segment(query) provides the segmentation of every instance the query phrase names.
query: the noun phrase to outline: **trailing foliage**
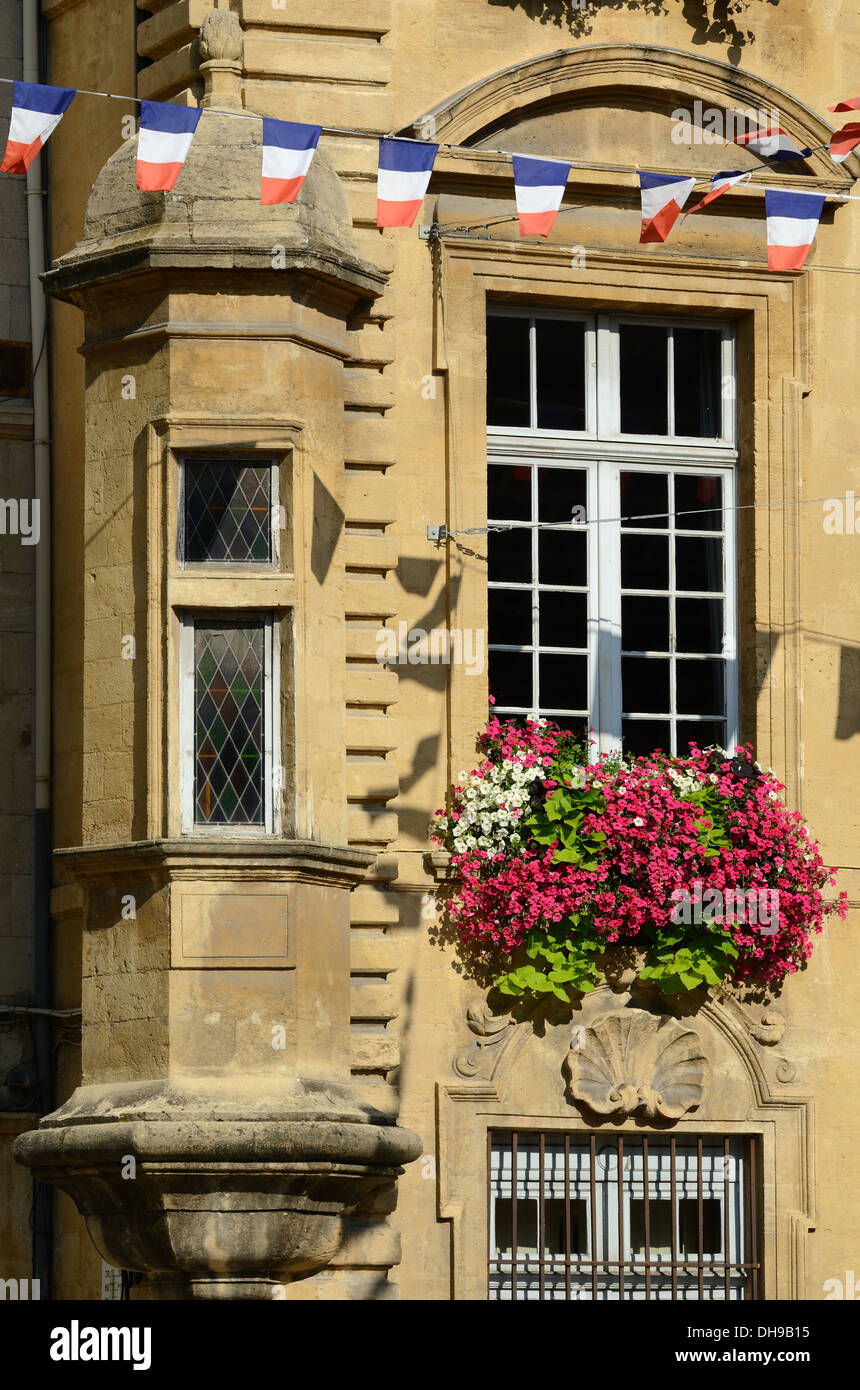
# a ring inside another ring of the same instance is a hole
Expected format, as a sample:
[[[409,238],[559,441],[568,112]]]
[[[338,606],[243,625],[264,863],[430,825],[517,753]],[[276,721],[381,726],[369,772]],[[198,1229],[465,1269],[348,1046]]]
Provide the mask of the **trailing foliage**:
[[[546,721],[502,722],[494,717],[479,740],[485,759],[454,788],[450,810],[437,812],[432,837],[450,852],[458,886],[450,910],[463,939],[475,945],[501,991],[511,995],[552,993],[561,998],[590,991],[603,980],[606,948],[617,943],[635,947],[645,961],[639,973],[668,994],[753,976],[776,983],[803,965],[829,911],[845,915],[844,895],[825,903],[821,889],[836,882],[798,814],[789,810],[781,798],[782,784],[752,760],[752,748],[690,750],[690,757],[601,755],[595,762],[573,736]]]

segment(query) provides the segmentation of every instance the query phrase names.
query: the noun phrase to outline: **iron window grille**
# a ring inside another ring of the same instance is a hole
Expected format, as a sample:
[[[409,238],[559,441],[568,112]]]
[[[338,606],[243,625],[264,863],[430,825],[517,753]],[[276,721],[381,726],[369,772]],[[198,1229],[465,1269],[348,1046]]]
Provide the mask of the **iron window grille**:
[[[731,1301],[759,1299],[760,1277],[756,1140],[750,1136],[605,1135],[491,1130],[488,1134],[488,1293],[490,1301],[664,1301],[668,1300]]]

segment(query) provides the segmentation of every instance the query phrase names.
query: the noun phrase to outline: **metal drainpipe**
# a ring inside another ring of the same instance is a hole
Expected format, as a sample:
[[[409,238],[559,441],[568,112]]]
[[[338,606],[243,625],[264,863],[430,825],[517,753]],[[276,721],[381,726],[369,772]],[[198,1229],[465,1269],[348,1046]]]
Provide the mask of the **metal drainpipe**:
[[[32,385],[34,496],[39,502],[39,541],[35,549],[35,701],[34,758],[35,764],[34,865],[35,1006],[40,1009],[52,1009],[52,940],[50,910],[51,864],[51,690],[52,668],[51,616],[51,575],[50,408],[45,294],[40,277],[45,269],[45,250],[41,156],[35,159],[26,174],[31,339],[34,364]],[[53,1199],[50,1185],[34,1181],[33,1206],[33,1277],[40,1280],[41,1297],[51,1298],[53,1241]],[[33,1016],[40,1113],[45,1114],[52,1109],[52,1020],[48,1014]],[[22,64],[24,81],[39,82],[39,0],[22,0]]]

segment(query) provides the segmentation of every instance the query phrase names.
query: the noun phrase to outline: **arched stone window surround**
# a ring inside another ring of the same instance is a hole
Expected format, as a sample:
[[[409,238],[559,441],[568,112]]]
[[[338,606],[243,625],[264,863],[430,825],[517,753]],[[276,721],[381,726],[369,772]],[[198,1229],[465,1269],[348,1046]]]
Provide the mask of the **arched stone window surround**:
[[[700,1106],[670,1126],[654,1126],[632,1117],[620,1122],[590,1116],[571,1100],[564,1076],[573,1027],[622,1009],[643,1010],[643,1001],[601,987],[570,1018],[549,1022],[540,1004],[518,1022],[506,1013],[495,1014],[483,998],[476,998],[467,1010],[467,1025],[473,1037],[453,1057],[451,1079],[437,1085],[438,1143],[438,1217],[451,1223],[453,1298],[479,1300],[487,1298],[487,1133],[491,1128],[630,1135],[702,1134],[755,1136],[760,1146],[759,1202],[762,1218],[760,1299],[804,1299],[807,1232],[814,1228],[814,1101],[789,1087],[795,1073],[790,1059],[774,1051],[786,1024],[779,1012],[743,1006],[730,995],[709,1002],[680,1022],[698,1035],[706,1059],[704,1091]],[[646,1012],[660,1006],[644,1004]]]
[[[609,43],[562,49],[501,70],[444,99],[402,130],[402,134],[454,144],[470,145],[490,133],[495,126],[532,113],[540,106],[576,105],[580,101],[593,102],[600,94],[643,98],[648,104],[691,106],[697,99],[706,106],[728,109],[778,110],[788,133],[810,148],[827,143],[834,127],[793,94],[749,72],[743,72],[725,62],[662,46]],[[826,150],[818,150],[808,161],[821,187],[847,190],[860,173],[860,158],[852,156],[840,166],[834,166]]]

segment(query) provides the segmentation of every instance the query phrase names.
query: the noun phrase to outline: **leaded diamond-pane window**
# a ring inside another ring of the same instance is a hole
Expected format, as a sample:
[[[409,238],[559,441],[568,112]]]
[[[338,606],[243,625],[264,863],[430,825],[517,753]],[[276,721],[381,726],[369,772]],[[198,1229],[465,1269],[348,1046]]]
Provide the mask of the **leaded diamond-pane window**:
[[[195,761],[194,816],[195,824],[264,824],[265,704],[266,626],[262,623],[252,624],[239,620],[214,623],[198,620],[194,625],[194,755]]]
[[[254,464],[228,459],[186,459],[184,463],[183,557],[186,562],[268,562],[272,559],[271,496],[272,468],[269,463]]]

